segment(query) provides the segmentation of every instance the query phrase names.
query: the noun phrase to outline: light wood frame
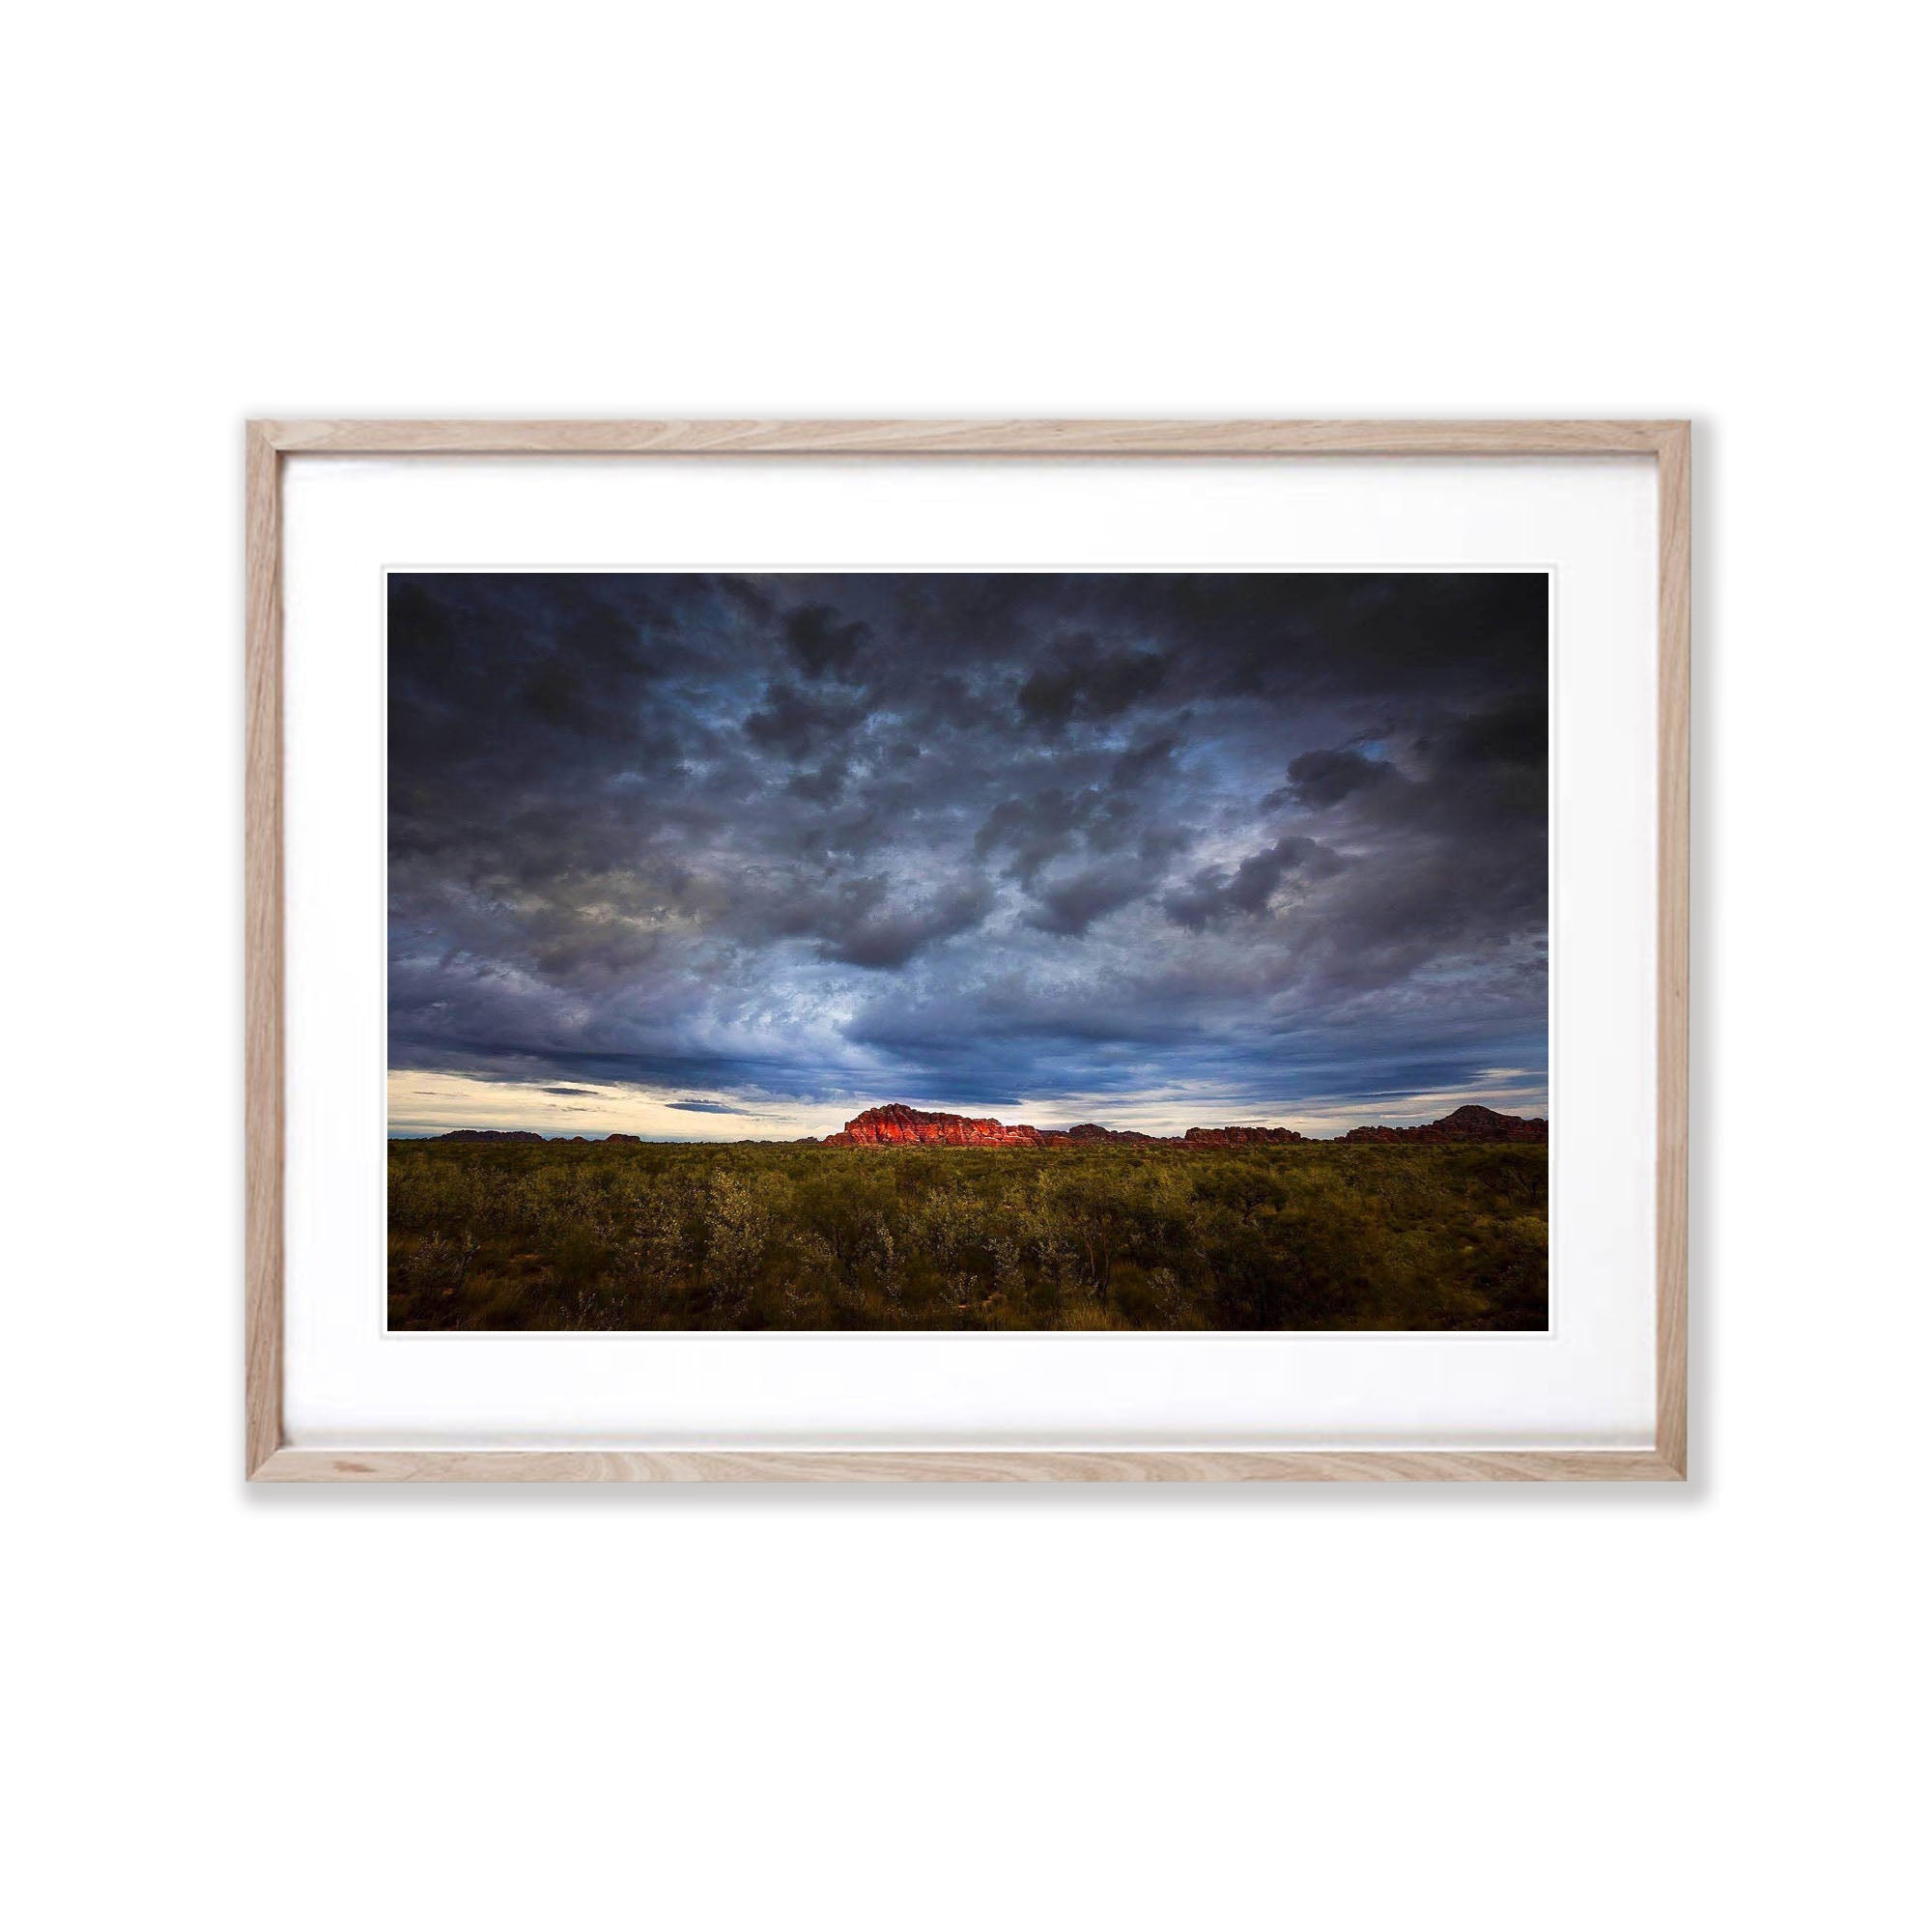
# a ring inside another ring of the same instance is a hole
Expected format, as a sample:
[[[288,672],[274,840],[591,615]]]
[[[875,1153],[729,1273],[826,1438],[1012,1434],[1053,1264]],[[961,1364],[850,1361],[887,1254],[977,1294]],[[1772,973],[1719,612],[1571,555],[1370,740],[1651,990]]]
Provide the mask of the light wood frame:
[[[1687,1473],[1690,730],[1690,424],[1676,420],[1415,421],[897,421],[256,420],[246,426],[245,526],[246,824],[246,1027],[245,1476],[265,1482],[378,1482],[1642,1481],[1682,1481]],[[1641,1451],[1362,1452],[1211,1450],[852,1451],[322,1450],[288,1446],[282,1425],[284,1179],[281,460],[286,454],[498,455],[563,453],[697,456],[1131,458],[1354,456],[1542,457],[1636,455],[1657,461],[1659,519],[1659,834],[1656,1444]]]

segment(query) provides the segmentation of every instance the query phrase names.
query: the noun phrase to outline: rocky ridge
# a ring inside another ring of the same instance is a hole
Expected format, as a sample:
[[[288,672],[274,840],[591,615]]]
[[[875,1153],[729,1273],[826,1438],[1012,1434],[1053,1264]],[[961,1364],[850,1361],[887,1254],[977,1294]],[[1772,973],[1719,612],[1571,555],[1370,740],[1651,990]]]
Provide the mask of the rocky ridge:
[[[1352,1129],[1341,1137],[1345,1141],[1440,1144],[1468,1143],[1548,1143],[1548,1121],[1505,1115],[1479,1105],[1464,1105],[1437,1122],[1406,1127],[1364,1126]]]
[[[1045,1148],[1108,1144],[1227,1147],[1321,1143],[1285,1127],[1239,1125],[1189,1128],[1180,1136],[1158,1136],[1086,1122],[1063,1129],[922,1110],[895,1103],[866,1110],[821,1141],[807,1136],[797,1144],[833,1147],[932,1146]],[[1548,1121],[1506,1115],[1479,1105],[1464,1105],[1437,1122],[1404,1127],[1374,1125],[1356,1127],[1335,1138],[1344,1144],[1548,1144]],[[529,1130],[460,1129],[432,1137],[444,1142],[542,1144],[547,1137]],[[602,1137],[604,1144],[639,1142],[635,1134],[613,1133]],[[583,1135],[571,1140],[584,1145]]]
[[[1067,1129],[1041,1129],[1026,1123],[1009,1125],[993,1119],[978,1119],[945,1113],[927,1112],[897,1103],[867,1110],[849,1122],[841,1132],[825,1137],[823,1146],[921,1145],[1032,1147],[1108,1142],[1149,1142],[1154,1138],[1138,1132],[1112,1130],[1088,1122]]]
[[[1217,1147],[1308,1143],[1309,1137],[1284,1127],[1235,1125],[1189,1129],[1181,1136],[1166,1137],[1111,1129],[1090,1122],[1062,1130],[918,1109],[895,1103],[864,1111],[819,1144],[831,1147],[898,1146],[1044,1147],[1120,1143]],[[1548,1143],[1548,1122],[1506,1115],[1469,1104],[1436,1122],[1410,1127],[1364,1126],[1339,1136],[1342,1142],[1453,1143]]]

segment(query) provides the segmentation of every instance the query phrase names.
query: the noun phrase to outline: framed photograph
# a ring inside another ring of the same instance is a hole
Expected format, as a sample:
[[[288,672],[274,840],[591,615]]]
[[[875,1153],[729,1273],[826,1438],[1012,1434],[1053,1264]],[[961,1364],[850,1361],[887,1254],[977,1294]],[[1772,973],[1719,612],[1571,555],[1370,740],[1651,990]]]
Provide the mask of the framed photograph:
[[[269,422],[247,429],[248,894],[246,1475],[261,1481],[1681,1480],[1686,1472],[1690,430],[1684,422]]]

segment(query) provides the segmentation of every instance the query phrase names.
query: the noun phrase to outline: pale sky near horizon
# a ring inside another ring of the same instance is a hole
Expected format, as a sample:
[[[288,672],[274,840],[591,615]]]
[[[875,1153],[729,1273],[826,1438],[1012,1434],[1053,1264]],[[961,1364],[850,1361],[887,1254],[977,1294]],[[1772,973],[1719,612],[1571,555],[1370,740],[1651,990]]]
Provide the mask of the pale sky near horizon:
[[[1542,575],[913,575],[753,577],[410,574],[390,578],[390,1132],[474,1126],[707,1139],[815,1136],[886,1100],[1053,1126],[1085,1120],[1158,1132],[1239,1121],[1331,1134],[1364,1122],[1431,1120],[1465,1102],[1547,1114],[1547,584]]]

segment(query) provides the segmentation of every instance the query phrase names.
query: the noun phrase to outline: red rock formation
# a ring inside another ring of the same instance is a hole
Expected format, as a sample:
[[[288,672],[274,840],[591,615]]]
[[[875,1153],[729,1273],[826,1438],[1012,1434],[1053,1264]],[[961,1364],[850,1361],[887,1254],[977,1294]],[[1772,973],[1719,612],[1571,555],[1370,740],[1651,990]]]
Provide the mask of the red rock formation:
[[[1135,1130],[1111,1129],[1094,1122],[1083,1122],[1063,1130],[916,1109],[897,1103],[867,1110],[846,1123],[844,1131],[826,1136],[823,1146],[927,1145],[1009,1147],[1082,1146],[1107,1144],[1162,1145],[1161,1138]],[[1188,1140],[1209,1144],[1241,1144],[1252,1141],[1299,1141],[1302,1137],[1287,1129],[1240,1127],[1191,1131]]]
[[[1353,1128],[1341,1138],[1351,1143],[1380,1142],[1436,1144],[1472,1143],[1505,1143],[1547,1144],[1548,1136],[1548,1121],[1505,1115],[1482,1106],[1466,1105],[1436,1122],[1408,1127],[1368,1126]]]
[[[832,1148],[897,1145],[1044,1148],[1120,1143],[1203,1147],[1308,1144],[1308,1137],[1286,1127],[1230,1126],[1189,1129],[1176,1140],[1085,1122],[1066,1129],[1049,1129],[916,1109],[896,1103],[865,1111],[819,1144]],[[1503,1115],[1479,1106],[1464,1106],[1439,1122],[1412,1127],[1364,1126],[1341,1136],[1347,1142],[1465,1143],[1547,1143],[1548,1122]]]
[[[1043,1146],[1048,1138],[1032,1125],[1007,1125],[993,1119],[972,1119],[952,1114],[926,1112],[896,1103],[867,1110],[846,1123],[844,1131],[826,1137],[827,1146],[909,1145],[990,1146]]]
[[[1066,1129],[1040,1129],[1027,1123],[1008,1124],[995,1120],[923,1111],[896,1103],[867,1110],[846,1123],[844,1131],[825,1137],[826,1146],[923,1145],[1009,1147],[1043,1147],[1111,1143],[1151,1143],[1155,1137],[1130,1130],[1113,1130],[1089,1122]]]

